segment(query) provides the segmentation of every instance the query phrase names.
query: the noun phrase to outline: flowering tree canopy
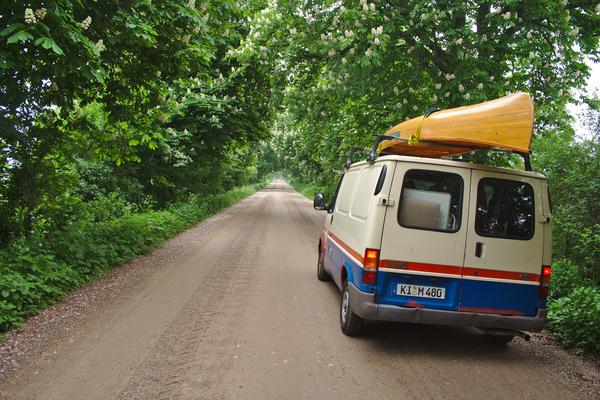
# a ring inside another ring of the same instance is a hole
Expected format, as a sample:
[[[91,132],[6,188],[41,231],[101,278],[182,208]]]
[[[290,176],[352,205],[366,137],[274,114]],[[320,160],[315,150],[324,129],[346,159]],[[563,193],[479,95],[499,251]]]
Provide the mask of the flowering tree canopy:
[[[249,33],[236,52],[245,58],[254,59],[271,71],[276,81],[279,102],[286,114],[285,132],[294,129],[303,137],[304,151],[296,154],[301,164],[317,161],[315,165],[337,168],[344,155],[339,152],[353,145],[370,143],[370,133],[380,132],[402,120],[416,116],[433,107],[444,108],[476,103],[521,90],[531,93],[536,103],[537,129],[538,134],[568,129],[569,118],[564,105],[573,100],[573,89],[582,88],[589,73],[586,59],[598,60],[598,39],[600,31],[600,8],[597,1],[538,0],[531,2],[504,0],[468,2],[457,0],[359,1],[273,1],[253,17]]]

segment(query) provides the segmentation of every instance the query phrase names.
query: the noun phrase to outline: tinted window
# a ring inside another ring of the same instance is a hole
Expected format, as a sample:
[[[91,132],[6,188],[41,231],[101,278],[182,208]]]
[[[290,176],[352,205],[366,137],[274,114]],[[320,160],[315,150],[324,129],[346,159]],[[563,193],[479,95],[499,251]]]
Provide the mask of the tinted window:
[[[447,232],[455,232],[459,230],[461,221],[463,183],[462,177],[456,174],[436,171],[418,170],[408,170],[404,177],[397,222],[404,227]]]
[[[387,170],[387,166],[385,163],[383,166],[375,188],[374,195],[375,195],[379,194],[382,188],[385,181],[386,174]]]
[[[527,183],[509,180],[488,178],[480,179],[478,186],[476,218],[475,222],[476,232],[482,236],[526,240],[532,238],[534,231],[534,192],[532,187]]]

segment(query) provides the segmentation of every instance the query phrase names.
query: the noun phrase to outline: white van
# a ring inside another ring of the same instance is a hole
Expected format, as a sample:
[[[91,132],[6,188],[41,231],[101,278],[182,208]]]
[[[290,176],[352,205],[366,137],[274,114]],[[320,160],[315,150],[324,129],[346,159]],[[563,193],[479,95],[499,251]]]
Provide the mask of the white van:
[[[340,311],[341,330],[347,335],[354,336],[361,333],[365,321],[391,321],[477,327],[496,341],[506,343],[516,335],[528,338],[522,331],[539,331],[544,327],[546,318],[546,299],[551,270],[551,211],[547,182],[544,176],[534,172],[510,170],[451,160],[386,154],[373,160],[354,163],[343,174],[330,204],[325,204],[322,193],[315,196],[314,208],[327,211],[323,233],[318,244],[319,257],[317,274],[319,280],[333,279],[342,292]]]

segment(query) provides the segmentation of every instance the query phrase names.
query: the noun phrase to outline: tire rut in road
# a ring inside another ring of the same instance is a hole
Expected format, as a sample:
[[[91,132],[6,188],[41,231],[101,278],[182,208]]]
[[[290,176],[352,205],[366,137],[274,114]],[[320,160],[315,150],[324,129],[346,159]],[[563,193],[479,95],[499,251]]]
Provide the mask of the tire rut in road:
[[[264,231],[261,227],[260,223],[272,201],[272,197],[264,196],[251,218],[244,222],[237,233],[224,247],[225,251],[212,268],[204,282],[200,283],[191,298],[173,320],[173,324],[158,341],[151,352],[149,358],[138,367],[120,395],[120,399],[217,399],[228,397],[223,393],[222,376],[232,364],[235,350],[246,310],[243,306],[244,299],[252,295],[257,273],[261,266],[257,264],[258,254],[262,249]]]

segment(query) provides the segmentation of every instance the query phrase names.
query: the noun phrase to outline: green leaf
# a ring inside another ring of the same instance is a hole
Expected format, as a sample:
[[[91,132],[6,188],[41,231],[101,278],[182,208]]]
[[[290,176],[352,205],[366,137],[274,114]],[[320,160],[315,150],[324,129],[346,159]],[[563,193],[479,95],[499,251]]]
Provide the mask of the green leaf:
[[[132,146],[137,146],[139,143],[139,141],[135,139],[131,139],[130,141],[129,139],[129,145]]]
[[[24,42],[30,39],[31,39],[35,38],[30,33],[24,30],[16,33],[11,36],[7,39],[7,44],[10,44],[18,42]]]
[[[21,26],[23,26],[23,24],[17,23],[7,26],[5,29],[0,32],[0,36],[2,37],[7,36]]]
[[[53,41],[51,47],[54,52],[59,55],[64,55],[64,53],[62,49]]]

